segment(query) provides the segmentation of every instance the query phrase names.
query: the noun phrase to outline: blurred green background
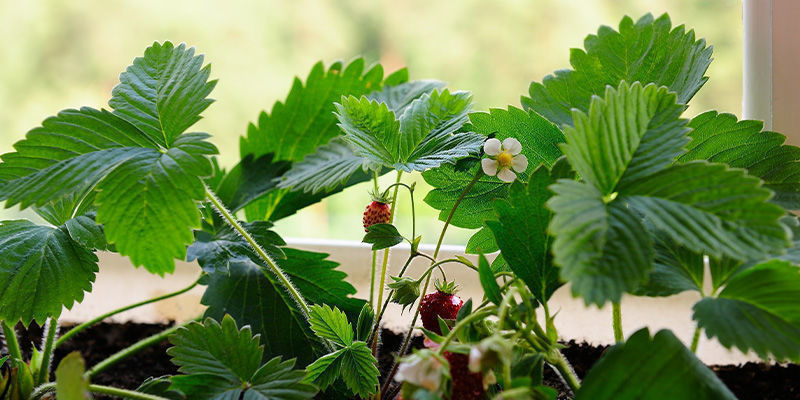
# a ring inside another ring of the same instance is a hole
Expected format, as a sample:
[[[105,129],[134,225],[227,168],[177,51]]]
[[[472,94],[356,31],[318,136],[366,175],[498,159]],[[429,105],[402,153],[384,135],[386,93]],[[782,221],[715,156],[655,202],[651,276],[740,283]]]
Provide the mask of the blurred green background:
[[[213,133],[223,166],[232,166],[238,159],[238,139],[263,108],[269,110],[275,101],[284,99],[296,74],[304,79],[315,61],[331,62],[363,55],[371,62],[379,61],[390,71],[408,65],[412,79],[434,78],[446,81],[452,89],[472,90],[477,110],[517,104],[532,80],[538,80],[555,69],[568,68],[569,47],[582,47],[583,38],[603,24],[616,27],[622,16],[669,13],[674,25],[685,24],[715,47],[714,60],[708,72],[710,79],[691,104],[689,116],[711,108],[739,114],[741,106],[742,35],[741,2],[736,0],[581,0],[343,1],[298,0],[290,1],[253,1],[231,0],[223,2],[175,0],[102,1],[28,1],[0,0],[0,58],[0,152],[4,153],[31,128],[62,109],[82,106],[105,107],[121,71],[153,41],[171,40],[195,46],[212,65],[212,76],[220,81],[212,96],[217,100],[193,129]],[[362,238],[361,213],[369,200],[366,183],[352,188],[279,223],[276,228],[285,237],[312,237],[354,240]],[[441,227],[435,212],[421,201],[428,189],[422,184],[417,191],[418,224],[426,242],[434,242]],[[401,233],[410,229],[410,206],[404,193],[398,216]],[[464,244],[469,233],[452,228],[445,242]],[[31,217],[30,211],[0,210],[0,219]],[[407,181],[422,180],[416,174]]]

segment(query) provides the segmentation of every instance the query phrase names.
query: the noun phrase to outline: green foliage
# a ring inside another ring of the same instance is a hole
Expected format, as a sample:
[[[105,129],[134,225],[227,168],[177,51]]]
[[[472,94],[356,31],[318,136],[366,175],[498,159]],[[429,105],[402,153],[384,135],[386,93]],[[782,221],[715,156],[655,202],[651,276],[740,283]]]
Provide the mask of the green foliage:
[[[476,164],[467,170],[462,170],[446,165],[424,172],[423,177],[434,189],[427,194],[424,201],[433,208],[440,211],[438,218],[444,222],[463,191],[476,174],[482,175],[463,199],[452,218],[451,224],[458,227],[472,229],[480,229],[470,239],[467,246],[467,252],[474,253],[482,252],[487,253],[498,249],[491,231],[484,225],[484,221],[497,219],[493,206],[493,200],[507,198],[509,185],[494,177],[483,174],[480,165]],[[518,139],[522,145],[522,153],[529,160],[528,171],[533,171],[541,164],[551,167],[562,154],[557,145],[564,141],[564,136],[556,126],[534,112],[526,112],[510,106],[508,110],[492,109],[487,113],[479,112],[469,114],[472,127],[476,132],[487,136],[492,134],[501,141],[510,137]]]
[[[90,249],[105,250],[107,246],[106,241],[102,227],[96,224],[92,218],[84,215],[81,215],[68,220],[64,223],[63,228],[71,238],[85,248]]]
[[[477,152],[483,141],[483,136],[470,132],[458,132],[462,125],[467,121],[471,100],[469,93],[460,91],[451,93],[447,89],[440,91],[436,90],[422,94],[409,103],[383,103],[365,96],[358,98],[354,96],[343,97],[340,103],[336,104],[340,127],[344,132],[343,140],[348,143],[356,154],[365,158],[375,165],[406,171],[422,171],[452,162]]]
[[[588,114],[574,109],[575,128],[567,127],[567,142],[563,147],[568,160],[584,181],[561,180],[550,188],[557,194],[547,203],[555,214],[549,229],[556,237],[553,247],[556,263],[562,267],[562,278],[573,282],[573,293],[582,295],[588,303],[603,304],[606,300],[618,301],[623,292],[636,290],[653,268],[654,254],[653,241],[640,216],[677,243],[695,252],[704,252],[718,258],[724,256],[747,260],[779,252],[788,245],[786,228],[778,221],[784,210],[766,202],[770,195],[758,179],[722,165],[698,161],[671,166],[675,158],[683,153],[682,146],[687,142],[685,124],[679,117],[682,106],[676,105],[676,95],[654,85],[627,84],[623,82],[618,89],[608,88],[604,99],[595,96]]]
[[[285,161],[275,161],[272,152],[255,158],[251,153],[242,158],[240,162],[229,171],[217,170],[213,179],[218,181],[214,184],[209,183],[213,188],[219,199],[234,213],[271,192],[277,185],[276,179],[280,177],[289,169],[291,164]]]
[[[200,115],[214,100],[206,98],[216,85],[216,80],[208,81],[210,73],[210,65],[203,66],[203,55],[195,56],[193,47],[188,49],[183,43],[175,48],[171,42],[157,43],[146,49],[143,57],[138,57],[120,76],[120,84],[113,89],[109,105],[114,109],[114,113],[134,125],[162,147],[170,148],[176,138],[200,119]]]
[[[63,307],[71,308],[74,302],[83,300],[84,292],[91,290],[98,269],[96,256],[71,238],[63,229],[37,225],[25,220],[0,222],[0,319],[12,323],[20,320],[26,327],[33,319],[43,325],[48,317],[57,317],[61,314]]]
[[[524,281],[539,302],[545,303],[563,283],[559,281],[559,268],[554,265],[551,252],[552,239],[546,229],[551,218],[551,211],[544,206],[553,194],[547,188],[556,181],[545,166],[541,166],[531,174],[528,184],[514,182],[511,186],[507,200],[496,200],[494,204],[498,221],[486,221],[492,231],[508,266],[518,277]]]
[[[611,399],[679,399],[683,398],[700,399],[736,399],[716,375],[689,351],[671,331],[663,330],[651,338],[648,329],[644,328],[631,335],[625,343],[619,344],[607,350],[604,356],[592,367],[582,383],[581,387],[576,396],[577,400],[590,399],[594,400]]]
[[[647,281],[637,290],[636,294],[647,296],[668,296],[688,290],[702,292],[705,268],[702,254],[690,250],[677,244],[663,233],[656,232],[653,236],[654,240],[654,268],[650,273]]]
[[[309,314],[309,323],[311,328],[318,336],[331,341],[338,346],[345,347],[353,342],[353,329],[347,318],[346,314],[336,308],[332,308],[327,305],[315,305],[311,307]]]
[[[240,151],[243,158],[250,154],[257,157],[273,152],[276,161],[289,161],[296,164],[286,177],[290,180],[281,187],[292,186],[305,176],[303,172],[324,160],[331,162],[343,162],[351,151],[333,145],[335,152],[329,147],[320,148],[341,134],[336,122],[334,103],[344,96],[361,96],[380,89],[385,85],[396,85],[408,81],[408,73],[406,69],[399,70],[384,79],[383,67],[378,64],[365,70],[365,60],[358,58],[347,64],[336,62],[326,71],[322,62],[315,64],[304,83],[297,77],[285,101],[275,103],[270,113],[262,112],[258,119],[258,124],[249,124],[246,137],[241,138]],[[285,189],[272,191],[245,209],[249,220],[262,219],[276,220],[337,191],[332,189],[320,196],[303,196]],[[315,176],[314,181],[297,188],[314,192],[317,185],[331,185],[332,181],[315,181],[321,177]],[[345,186],[360,182],[371,178],[366,174],[358,174],[356,168],[356,177],[347,180]]]
[[[85,369],[85,364],[80,352],[75,351],[70,353],[61,360],[55,372],[56,382],[56,395],[59,400],[82,400],[91,399],[92,397],[89,391],[89,379],[84,375]]]
[[[262,365],[263,348],[260,344],[258,335],[253,336],[249,325],[239,329],[232,317],[226,315],[220,323],[208,317],[203,323],[195,322],[181,328],[169,338],[173,346],[168,351],[173,363],[179,366],[179,371],[186,375],[172,376],[172,389],[178,390],[193,399],[230,399],[234,398],[255,399],[311,399],[318,392],[314,386],[303,383],[304,373],[293,369],[295,362],[291,360],[282,362],[280,357],[275,357]]]
[[[712,162],[725,163],[734,168],[744,168],[751,175],[761,178],[766,186],[776,193],[772,201],[788,209],[800,209],[800,148],[784,144],[786,137],[776,132],[762,131],[763,122],[750,120],[737,121],[736,117],[731,114],[708,111],[693,118],[689,124],[692,129],[689,135],[692,139],[687,146],[687,152],[678,159],[679,163],[694,160],[707,160]]]
[[[525,109],[536,111],[557,124],[573,125],[573,107],[587,113],[594,94],[602,97],[607,85],[617,87],[620,81],[650,83],[668,87],[670,91],[675,92],[679,103],[686,104],[708,79],[704,75],[711,61],[712,47],[706,47],[705,40],[696,40],[693,30],[686,32],[683,26],[672,28],[669,16],[665,14],[656,19],[648,13],[635,22],[627,16],[620,22],[618,32],[607,26],[602,26],[596,35],[589,35],[584,41],[585,50],[571,49],[570,60],[573,70],[561,70],[545,77],[541,83],[535,82],[531,83],[528,97],[522,97],[522,104]]]
[[[325,191],[329,192],[344,185],[357,171],[379,170],[380,168],[372,165],[369,160],[358,155],[339,137],[330,140],[328,144],[318,147],[316,151],[306,156],[302,162],[295,163],[292,169],[282,177],[278,187],[315,194]]]
[[[402,236],[394,225],[390,224],[379,223],[368,227],[368,231],[361,242],[372,244],[372,250],[379,250],[395,246],[403,241],[404,237]]]
[[[200,215],[195,203],[206,197],[200,177],[213,173],[208,156],[217,152],[216,148],[205,140],[208,134],[182,132],[199,119],[199,115],[212,101],[206,98],[215,82],[207,82],[209,67],[202,67],[202,57],[194,55],[194,50],[168,43],[153,45],[123,74],[110,102],[114,113],[85,107],[79,110],[66,110],[46,120],[15,145],[16,152],[3,155],[0,167],[0,182],[6,182],[0,190],[0,199],[6,200],[6,208],[19,203],[21,207],[35,206],[42,209],[50,222],[63,223],[78,211],[87,211],[93,204],[97,209],[96,223],[103,225],[107,242],[123,255],[129,255],[135,266],[143,265],[151,272],[162,274],[173,271],[175,258],[184,259],[186,245],[192,242],[192,228],[200,227]]]
[[[361,398],[365,398],[377,392],[379,383],[378,378],[379,372],[376,366],[377,362],[373,356],[369,347],[363,341],[356,341],[341,349],[322,357],[307,367],[307,373],[306,382],[313,382],[323,390],[330,386],[340,376],[348,388]]]
[[[734,275],[716,298],[706,297],[695,305],[693,318],[698,322],[698,326],[704,328],[708,337],[716,337],[722,345],[728,348],[735,346],[744,352],[753,349],[762,359],[772,356],[778,360],[800,361],[800,304],[797,300],[800,296],[800,269],[784,261],[774,260],[754,266]]]
[[[480,254],[478,266],[479,272],[479,279],[485,295],[487,299],[494,303],[495,305],[499,305],[502,301],[502,294],[494,273],[491,269],[486,258],[483,254]]]

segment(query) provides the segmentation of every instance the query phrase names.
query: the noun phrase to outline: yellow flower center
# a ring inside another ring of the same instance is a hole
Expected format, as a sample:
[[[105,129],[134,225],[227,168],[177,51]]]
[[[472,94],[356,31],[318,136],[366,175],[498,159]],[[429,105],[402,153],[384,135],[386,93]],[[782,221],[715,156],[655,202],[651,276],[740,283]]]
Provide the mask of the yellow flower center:
[[[497,160],[501,167],[510,167],[512,162],[512,156],[509,152],[503,151],[497,156]]]

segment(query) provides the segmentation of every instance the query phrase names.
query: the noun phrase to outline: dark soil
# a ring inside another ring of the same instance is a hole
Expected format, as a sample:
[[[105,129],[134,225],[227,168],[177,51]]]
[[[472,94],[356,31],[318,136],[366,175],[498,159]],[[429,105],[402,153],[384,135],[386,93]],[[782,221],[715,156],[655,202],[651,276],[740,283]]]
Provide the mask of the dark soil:
[[[758,363],[747,363],[743,365],[711,366],[711,368],[739,399],[778,399],[785,400],[800,399],[800,365],[770,365]],[[89,366],[94,365],[110,355],[143,338],[167,329],[169,325],[127,323],[123,324],[110,324],[102,323],[83,332],[58,349],[55,354],[55,364],[63,357],[73,351],[80,351]],[[166,341],[142,351],[99,374],[93,379],[93,383],[133,389],[139,386],[144,379],[177,373],[177,369],[169,360],[165,350],[171,345]],[[563,352],[572,365],[579,377],[583,378],[591,367],[602,355],[606,347],[570,341]],[[398,351],[403,339],[401,335],[385,330],[382,334],[381,353],[379,357],[381,374],[384,378],[389,371],[393,358],[391,351]],[[41,329],[33,324],[28,330],[18,329],[21,345],[29,358],[32,343],[41,342]],[[559,390],[559,399],[568,398],[566,388],[552,369],[546,368],[544,383]],[[422,348],[422,337],[414,337],[412,347]],[[62,334],[68,329],[61,327]],[[97,395],[97,399],[108,398]]]

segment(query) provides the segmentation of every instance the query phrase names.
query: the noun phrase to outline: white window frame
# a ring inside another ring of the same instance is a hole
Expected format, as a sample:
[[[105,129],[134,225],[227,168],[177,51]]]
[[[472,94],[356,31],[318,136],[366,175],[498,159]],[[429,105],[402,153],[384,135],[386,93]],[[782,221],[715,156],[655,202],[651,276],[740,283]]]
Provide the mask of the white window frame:
[[[800,145],[800,0],[743,0],[744,63],[743,68],[743,98],[742,117],[746,119],[756,119],[765,121],[765,129],[777,131],[786,135],[789,144]]]

